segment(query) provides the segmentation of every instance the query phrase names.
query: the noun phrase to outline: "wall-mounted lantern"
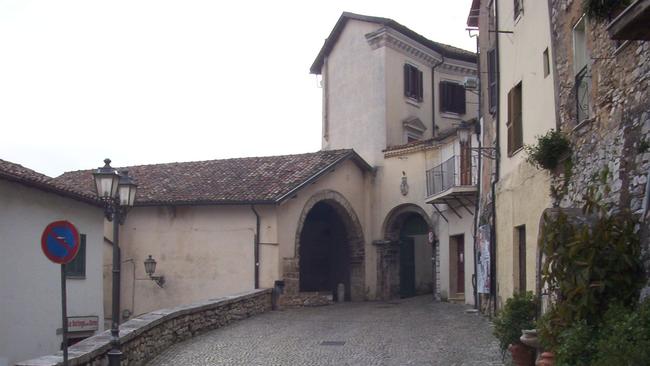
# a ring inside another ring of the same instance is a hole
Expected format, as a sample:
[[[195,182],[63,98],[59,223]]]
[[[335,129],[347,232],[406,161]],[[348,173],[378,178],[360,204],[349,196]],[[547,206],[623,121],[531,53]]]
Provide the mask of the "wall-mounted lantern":
[[[147,259],[144,261],[145,271],[151,280],[155,281],[158,286],[163,287],[163,286],[165,282],[164,276],[154,276],[155,271],[157,262],[153,259],[151,255],[149,255]]]

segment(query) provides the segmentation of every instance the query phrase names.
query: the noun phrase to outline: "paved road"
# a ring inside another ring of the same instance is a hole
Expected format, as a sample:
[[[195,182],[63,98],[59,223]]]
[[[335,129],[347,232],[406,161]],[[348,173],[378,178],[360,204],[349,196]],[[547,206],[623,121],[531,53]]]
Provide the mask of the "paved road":
[[[377,302],[349,303],[323,307],[294,309],[267,313],[215,330],[174,346],[161,354],[148,364],[154,366],[233,365],[260,366],[283,365],[335,366],[352,365],[370,366],[407,365],[501,365],[501,358],[488,321],[481,316],[465,313],[466,306],[434,302],[429,295],[388,303]]]

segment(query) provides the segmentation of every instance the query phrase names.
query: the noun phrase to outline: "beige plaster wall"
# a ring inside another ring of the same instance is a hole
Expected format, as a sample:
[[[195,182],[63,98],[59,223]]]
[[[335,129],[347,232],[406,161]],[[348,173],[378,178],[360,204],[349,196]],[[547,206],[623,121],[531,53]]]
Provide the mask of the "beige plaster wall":
[[[512,30],[513,34],[499,34],[499,81],[500,135],[500,175],[504,177],[511,173],[525,158],[525,152],[521,150],[508,157],[507,145],[508,92],[520,82],[522,82],[522,99],[523,139],[524,145],[534,143],[536,136],[541,135],[556,127],[556,113],[554,97],[554,77],[552,72],[544,78],[543,63],[543,52],[548,47],[550,63],[553,59],[548,14],[548,1],[525,1],[523,14],[516,20],[513,19],[513,1],[505,1],[499,0],[498,5],[500,30]]]
[[[455,277],[452,271],[456,270],[453,265],[450,265],[450,252],[451,242],[450,237],[458,235],[464,235],[464,265],[465,303],[474,305],[475,301],[472,284],[472,276],[474,273],[474,250],[473,227],[473,216],[462,207],[457,207],[456,210],[462,216],[460,218],[450,210],[445,210],[446,205],[440,205],[442,210],[448,221],[440,218],[437,233],[440,247],[439,254],[439,277],[440,287],[438,290],[442,298],[455,296],[450,291],[453,286],[450,281]],[[471,206],[470,210],[475,210]]]
[[[175,306],[254,289],[254,236],[256,228],[256,217],[249,206],[191,206],[161,207],[136,207],[129,214],[120,232],[120,244],[122,252],[121,306],[136,315],[157,309]],[[261,218],[261,245],[260,286],[272,286],[273,280],[278,278],[276,227],[274,208],[257,206]],[[146,277],[143,263],[149,254],[158,262],[155,275],[165,275],[165,286],[161,288]]]
[[[0,260],[0,365],[12,365],[16,362],[53,353],[59,350],[62,338],[57,332],[61,325],[61,266],[51,262],[43,254],[40,243],[42,232],[49,223],[59,220],[67,220],[73,223],[81,234],[86,234],[86,274],[84,279],[67,279],[67,306],[68,316],[96,316],[100,319],[99,332],[103,331],[102,283],[101,257],[103,212],[101,208],[16,183],[0,180]]]
[[[507,146],[508,91],[522,81],[522,111],[523,139],[524,145],[535,143],[536,137],[556,127],[553,72],[545,77],[543,69],[543,51],[549,49],[549,60],[553,61],[548,14],[548,3],[544,1],[525,1],[523,14],[513,20],[513,1],[498,1],[499,19],[498,29],[513,30],[513,34],[499,34],[499,79],[500,89],[499,102],[500,114],[498,123],[500,124],[500,177],[497,184],[496,199],[496,224],[497,300],[500,305],[516,288],[515,279],[515,227],[526,224],[527,260],[527,288],[531,290],[535,289],[535,260],[539,219],[543,210],[550,206],[549,188],[550,182],[547,174],[536,169],[525,162],[525,153],[522,149],[508,157]]]
[[[526,163],[521,163],[516,169],[497,183],[496,192],[496,271],[498,305],[503,304],[508,297],[512,296],[518,284],[515,272],[518,261],[517,255],[518,251],[515,247],[518,243],[516,237],[515,227],[526,225],[526,286],[528,291],[535,291],[535,287],[537,243],[539,230],[539,222],[543,211],[551,205],[550,190],[550,178],[548,174],[533,167]]]
[[[278,226],[279,259],[296,257],[296,245],[298,224],[306,204],[311,197],[324,191],[333,190],[344,196],[356,214],[362,227],[365,244],[365,285],[368,298],[373,299],[376,285],[376,276],[375,267],[376,257],[370,241],[370,226],[366,217],[366,206],[368,202],[368,190],[364,189],[366,175],[353,161],[346,161],[337,166],[335,170],[324,175],[314,183],[302,189],[294,197],[283,202],[278,208],[278,214],[277,218]]]
[[[354,20],[349,20],[334,47],[327,58],[326,65],[323,70],[323,88],[324,98],[328,100],[324,105],[326,118],[324,122],[323,149],[353,148],[371,165],[377,164],[381,159],[381,150],[386,147],[385,78],[384,72],[385,66],[384,47],[373,51],[366,40],[365,35],[379,28],[377,24]]]

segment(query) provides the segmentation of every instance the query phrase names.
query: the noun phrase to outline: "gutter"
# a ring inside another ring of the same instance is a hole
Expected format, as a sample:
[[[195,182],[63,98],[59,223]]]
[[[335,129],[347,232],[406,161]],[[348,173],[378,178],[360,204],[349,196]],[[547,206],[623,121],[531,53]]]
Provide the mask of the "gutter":
[[[497,247],[496,222],[497,218],[496,211],[496,185],[500,176],[500,159],[501,155],[500,150],[500,92],[501,88],[500,65],[499,32],[495,32],[496,60],[497,80],[496,103],[496,136],[495,147],[497,154],[495,161],[494,179],[491,186],[492,196],[492,215],[491,238],[491,246],[490,250],[491,254],[491,269],[491,291],[493,298],[493,314],[496,314],[497,308],[497,291],[496,286],[497,270],[496,261],[497,257],[496,253]],[[498,31],[499,25],[499,16],[498,1],[494,1],[495,11],[495,24]]]
[[[441,60],[431,68],[432,74],[431,86],[432,94],[432,137],[436,135],[436,119],[435,86],[435,69],[440,66],[445,62],[445,58],[443,53],[440,53],[441,57]]]
[[[256,217],[256,229],[254,237],[254,288],[259,290],[259,278],[260,256],[259,250],[260,246],[260,215],[256,210],[254,205],[250,205],[251,209]]]

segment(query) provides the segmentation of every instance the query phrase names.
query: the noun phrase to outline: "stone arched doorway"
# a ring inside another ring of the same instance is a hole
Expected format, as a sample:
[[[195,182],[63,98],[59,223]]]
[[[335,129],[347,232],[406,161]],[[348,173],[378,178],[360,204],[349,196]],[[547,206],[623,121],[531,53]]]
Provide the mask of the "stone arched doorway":
[[[433,244],[429,239],[429,233],[433,233],[433,224],[429,215],[419,206],[412,204],[405,204],[396,207],[390,211],[385,220],[383,226],[384,240],[375,242],[378,253],[377,257],[378,265],[377,277],[378,287],[378,296],[383,299],[414,296],[420,294],[435,292],[436,278],[434,257],[435,253]]]
[[[340,283],[345,287],[344,300],[359,301],[364,299],[365,288],[364,251],[364,242],[362,229],[357,215],[345,197],[336,191],[326,190],[316,194],[307,201],[300,217],[296,234],[296,243],[293,273],[285,273],[285,277],[293,277],[297,279],[294,289],[294,295],[320,293],[333,295],[334,300],[338,298],[337,288]]]

